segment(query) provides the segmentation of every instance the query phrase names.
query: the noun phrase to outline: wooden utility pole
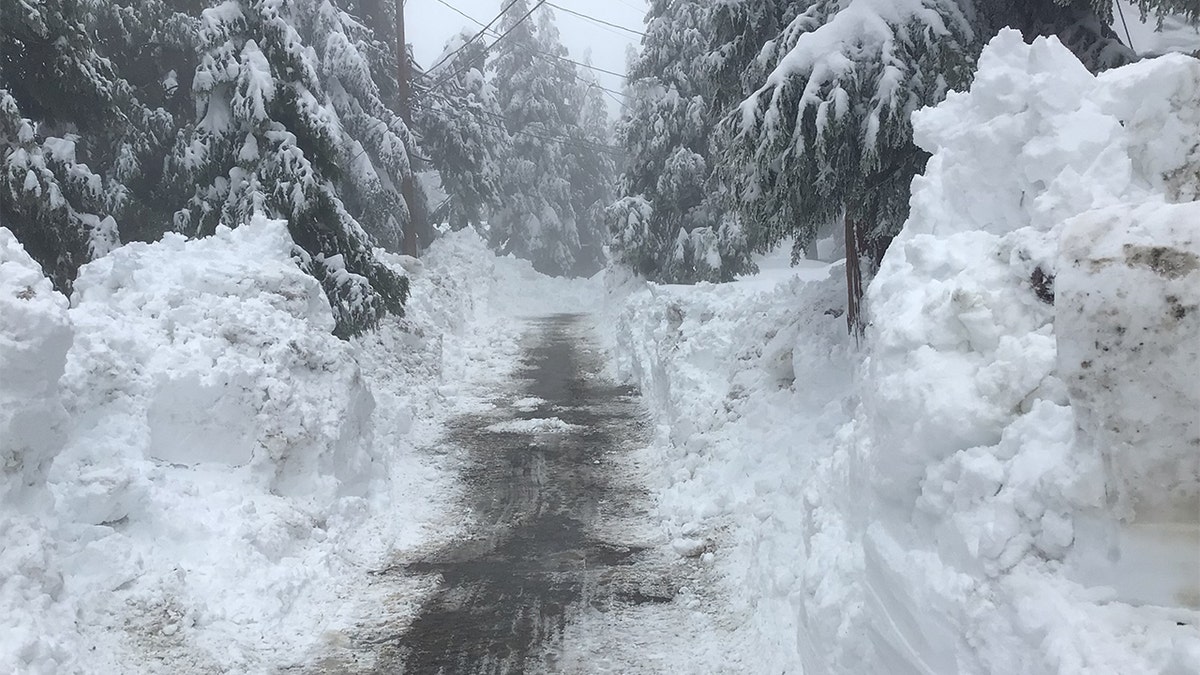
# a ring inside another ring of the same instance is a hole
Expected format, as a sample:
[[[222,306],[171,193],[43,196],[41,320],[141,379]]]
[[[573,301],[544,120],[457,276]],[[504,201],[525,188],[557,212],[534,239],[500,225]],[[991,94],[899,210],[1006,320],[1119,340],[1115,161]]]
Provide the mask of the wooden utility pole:
[[[410,131],[412,126],[411,101],[411,65],[408,53],[405,26],[405,0],[396,0],[397,77],[398,114]],[[417,234],[419,226],[418,220],[423,210],[418,207],[416,200],[416,192],[413,172],[414,162],[412,148],[406,148],[409,160],[409,170],[402,179],[402,195],[408,211],[409,218],[404,230],[403,253],[416,258],[420,250]]]

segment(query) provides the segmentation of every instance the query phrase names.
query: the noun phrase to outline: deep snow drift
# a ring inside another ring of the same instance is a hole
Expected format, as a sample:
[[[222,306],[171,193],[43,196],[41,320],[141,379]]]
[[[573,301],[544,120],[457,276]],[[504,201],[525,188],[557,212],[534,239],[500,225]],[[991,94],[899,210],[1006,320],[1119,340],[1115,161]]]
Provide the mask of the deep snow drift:
[[[512,315],[575,307],[598,292],[586,282],[550,282],[516,259],[496,259],[473,232],[452,234],[437,243],[420,262],[388,258],[411,269],[413,293],[406,318],[388,320],[377,332],[349,343],[334,338],[332,312],[318,283],[294,265],[295,248],[282,222],[259,220],[196,242],[168,234],[160,243],[127,245],[83,268],[70,303],[55,291],[8,231],[0,228],[0,366],[5,374],[0,386],[0,537],[0,671],[27,673],[118,672],[256,672],[303,662],[381,602],[365,594],[367,572],[387,565],[390,556],[455,534],[455,460],[444,452],[432,452],[444,418],[477,403],[512,368],[521,326]]]
[[[807,672],[1131,673],[1200,672],[1200,353],[1200,60],[1172,54],[1093,77],[1055,38],[1024,45],[1019,34],[1006,30],[986,47],[973,88],[915,116],[916,141],[934,156],[913,186],[912,213],[867,292],[871,325],[861,350],[846,342],[841,265],[715,287],[611,286],[619,371],[640,384],[663,424],[661,514],[682,540],[706,543],[747,620],[746,639],[766,672],[791,671],[799,661]]]

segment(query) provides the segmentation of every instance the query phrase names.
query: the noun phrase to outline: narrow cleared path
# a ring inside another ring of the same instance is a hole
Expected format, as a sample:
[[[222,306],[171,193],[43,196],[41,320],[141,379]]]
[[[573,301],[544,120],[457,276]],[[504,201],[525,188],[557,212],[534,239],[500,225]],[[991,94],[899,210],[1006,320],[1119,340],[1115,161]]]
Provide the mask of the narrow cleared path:
[[[464,476],[473,513],[472,535],[422,559],[402,565],[397,573],[438,575],[439,584],[407,629],[376,644],[375,673],[446,674],[556,672],[557,645],[567,624],[583,609],[605,612],[618,607],[670,602],[675,592],[652,567],[638,571],[645,552],[639,546],[604,540],[600,522],[640,515],[644,500],[637,487],[613,474],[618,457],[646,439],[645,424],[635,391],[604,381],[598,352],[588,347],[577,315],[558,315],[534,322],[515,391],[497,402],[496,410],[455,420],[445,441],[468,452],[469,464]]]

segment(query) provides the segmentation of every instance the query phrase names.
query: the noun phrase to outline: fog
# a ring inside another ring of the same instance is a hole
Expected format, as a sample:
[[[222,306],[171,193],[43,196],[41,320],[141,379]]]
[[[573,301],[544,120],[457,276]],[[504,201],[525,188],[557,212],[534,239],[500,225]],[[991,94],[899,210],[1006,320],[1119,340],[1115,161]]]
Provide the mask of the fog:
[[[445,40],[466,27],[474,33],[480,26],[452,10],[449,5],[485,24],[497,15],[506,0],[433,0],[407,0],[408,41],[413,44],[416,61],[426,69],[434,64],[442,52]],[[640,37],[627,31],[599,24],[568,12],[550,8],[554,12],[564,45],[568,48],[573,59],[581,61],[590,49],[593,66],[617,73],[625,73],[626,49],[639,44]],[[640,31],[646,8],[645,0],[553,0],[553,4],[617,25]],[[593,71],[601,86],[618,92],[623,90],[623,79],[614,75]],[[615,117],[617,111],[613,95],[608,95],[610,111]]]

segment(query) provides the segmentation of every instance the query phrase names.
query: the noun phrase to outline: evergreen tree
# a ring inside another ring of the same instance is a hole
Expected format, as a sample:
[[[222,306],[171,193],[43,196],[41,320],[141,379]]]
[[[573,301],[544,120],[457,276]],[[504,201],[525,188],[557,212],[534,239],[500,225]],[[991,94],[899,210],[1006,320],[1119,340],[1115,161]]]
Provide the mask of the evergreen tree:
[[[512,140],[511,151],[503,161],[500,206],[491,216],[489,235],[493,246],[502,253],[511,253],[529,260],[539,272],[557,275],[573,273],[580,264],[581,244],[571,182],[571,167],[567,150],[579,114],[575,92],[577,75],[562,46],[550,12],[543,9],[535,26],[528,0],[516,0],[508,5],[500,26],[505,42],[492,63],[501,113]]]
[[[792,10],[792,3],[775,0],[656,0],[651,3],[642,51],[630,65],[630,106],[621,123],[618,140],[632,158],[619,183],[620,200],[609,210],[615,258],[648,278],[677,282],[728,280],[751,268],[740,224],[723,205],[723,184],[714,177],[720,158],[712,140],[720,119],[750,90],[743,76],[764,41],[775,34]]]
[[[415,121],[421,136],[422,145],[439,174],[448,199],[445,209],[446,219],[455,230],[471,225],[478,226],[499,204],[501,158],[507,154],[510,141],[504,128],[495,88],[484,76],[486,45],[465,32],[447,42],[443,54],[435,63],[434,69],[423,77],[424,94]]]
[[[120,244],[117,220],[154,212],[153,188],[157,180],[156,163],[173,134],[173,116],[161,107],[148,106],[140,97],[151,100],[164,92],[161,81],[138,88],[124,77],[120,67],[129,61],[121,50],[100,51],[116,41],[126,45],[146,23],[141,15],[130,16],[125,4],[74,0],[50,0],[38,3],[8,1],[0,5],[0,30],[6,47],[0,52],[0,149],[4,165],[0,178],[0,216],[61,290],[68,293],[80,265]],[[110,26],[124,28],[117,37],[104,40]]]
[[[181,134],[168,164],[169,181],[196,186],[185,208],[175,214],[177,229],[197,236],[211,233],[218,223],[239,224],[255,214],[285,218],[302,253],[301,264],[321,282],[333,306],[339,335],[351,335],[374,325],[386,312],[401,313],[408,282],[374,258],[373,241],[396,249],[409,209],[399,195],[398,184],[411,171],[407,152],[413,141],[405,124],[384,105],[365,53],[371,46],[371,31],[328,0],[298,0],[285,4],[269,0],[228,0],[202,12],[199,32],[200,58],[192,84],[197,113]]]
[[[1103,0],[1001,0],[901,0],[885,5],[869,0],[812,0],[777,37],[764,45],[756,70],[765,83],[726,120],[727,156],[720,173],[732,187],[732,204],[750,225],[747,237],[752,249],[764,252],[786,237],[794,237],[797,249],[811,246],[820,227],[831,222],[845,223],[850,329],[861,332],[860,301],[863,285],[908,214],[909,185],[928,157],[911,142],[910,115],[915,109],[940,102],[948,90],[968,86],[981,47],[999,28],[1009,24],[1029,34],[1056,34],[1094,69],[1121,64],[1133,57],[1096,13]]]
[[[588,73],[581,73],[576,89],[578,122],[571,131],[571,142],[567,147],[573,206],[577,219],[580,247],[573,272],[578,275],[589,276],[600,270],[605,263],[604,246],[608,239],[605,210],[613,200],[617,168],[616,150],[612,148],[611,129],[607,107],[598,84]]]

